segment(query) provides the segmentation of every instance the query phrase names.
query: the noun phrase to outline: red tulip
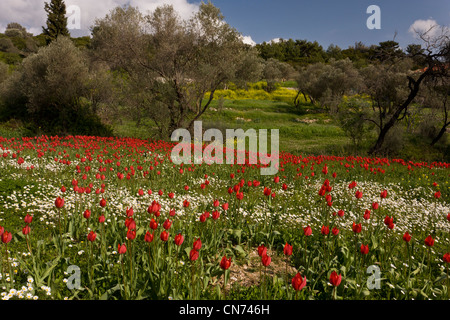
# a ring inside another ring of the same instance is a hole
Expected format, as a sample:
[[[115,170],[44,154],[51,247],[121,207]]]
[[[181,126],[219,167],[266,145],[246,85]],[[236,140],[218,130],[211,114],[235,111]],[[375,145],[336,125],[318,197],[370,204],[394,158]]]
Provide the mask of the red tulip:
[[[132,207],[131,207],[128,209],[127,207],[126,212],[126,216],[128,217],[132,217],[134,213],[134,211]]]
[[[424,240],[425,244],[429,247],[432,247],[434,245],[434,241],[435,241],[430,234],[425,240],[425,242]]]
[[[152,230],[156,230],[158,226],[158,222],[156,221],[152,218],[150,222],[149,226]]]
[[[361,244],[361,248],[360,249],[361,253],[365,255],[366,254],[368,254],[369,250],[369,246],[367,245]]]
[[[264,192],[263,192],[265,196],[269,196],[271,193],[271,189],[266,187],[264,187]]]
[[[438,199],[441,197],[441,192],[439,191],[437,191],[434,195],[435,198]]]
[[[168,240],[169,234],[166,230],[163,230],[163,231],[160,236],[160,239],[165,242]]]
[[[100,206],[103,207],[107,206],[106,205],[106,201],[103,197],[100,202]]]
[[[9,232],[5,230],[2,235],[1,238],[2,242],[6,244],[10,242],[12,238],[12,234]]]
[[[213,220],[217,220],[220,216],[220,215],[219,211],[215,210],[217,211],[212,212],[212,216]]]
[[[127,250],[127,248],[125,244],[118,244],[118,253],[121,254],[125,254]]]
[[[306,236],[310,236],[312,234],[312,230],[310,226],[308,226],[304,228],[304,235]]]
[[[404,232],[406,233],[403,235],[403,240],[408,243],[409,241],[410,243],[411,237],[408,232]]]
[[[91,231],[88,235],[87,237],[88,241],[92,242],[95,241],[97,235],[96,234],[94,231]]]
[[[292,255],[293,249],[292,245],[289,245],[286,241],[285,247],[284,245],[284,250],[283,250],[285,255],[287,256]]]
[[[91,215],[91,212],[88,208],[83,214],[84,218],[89,219]]]
[[[189,256],[191,261],[193,261],[197,260],[199,256],[199,252],[197,250],[193,249],[191,249]]]
[[[337,213],[339,217],[343,217],[345,213],[344,210],[343,211],[342,209],[337,212]]]
[[[133,240],[134,240],[136,236],[136,230],[134,229],[128,229],[126,237],[128,238],[126,239]]]
[[[356,222],[353,222],[352,229],[354,233],[360,233],[362,229],[361,223],[357,224],[354,223]]]
[[[450,263],[450,253],[445,253],[443,256],[443,261],[447,263]]]
[[[385,225],[388,225],[393,223],[393,217],[386,216],[384,220]]]
[[[24,221],[26,224],[30,224],[32,222],[33,216],[29,215],[30,214],[27,214],[24,219]]]
[[[447,218],[448,221],[450,221],[450,213],[448,213]]]
[[[214,207],[218,207],[220,205],[219,200],[215,199],[217,200],[214,200],[213,205]]]
[[[370,212],[371,214],[370,210],[366,209],[364,214],[363,216],[365,220],[371,219],[370,218]]]
[[[258,255],[261,257],[267,253],[267,249],[264,245],[260,245],[259,247],[258,245]]]
[[[269,265],[270,265],[271,261],[271,258],[266,254],[262,256],[261,259],[262,264],[266,267]]]
[[[100,223],[104,223],[105,221],[105,216],[104,215],[100,215],[98,219],[99,224]]]
[[[59,197],[55,200],[55,204],[56,208],[60,209],[61,208],[64,206],[64,199]]]
[[[377,210],[379,208],[379,204],[377,202],[373,202],[372,204],[372,208],[375,210]]]
[[[356,190],[355,196],[357,199],[361,199],[363,195],[363,193],[362,192],[358,190],[357,192]]]
[[[329,226],[325,226],[323,225],[321,229],[321,233],[324,235],[328,235],[330,230],[329,231]]]
[[[341,282],[342,278],[341,274],[338,275],[336,272],[337,271],[332,271],[331,275],[330,273],[330,278],[329,280],[331,284],[335,287],[339,286]]]
[[[150,231],[147,231],[144,237],[144,241],[148,243],[151,243],[152,242],[154,238],[154,234],[149,232]]]
[[[333,235],[337,236],[339,233],[339,229],[337,227],[333,227],[332,232]]]
[[[177,234],[174,238],[174,243],[178,246],[180,246],[184,241],[184,236],[180,233],[181,234]]]
[[[387,196],[387,190],[383,190],[380,195],[380,198],[386,198]]]
[[[244,196],[243,192],[238,192],[237,194],[236,192],[236,197],[238,200],[242,200]]]
[[[202,246],[202,243],[199,237],[198,239],[194,241],[193,245],[193,249],[198,250],[200,250]]]
[[[224,257],[223,255],[223,257],[220,263],[220,268],[224,270],[226,270],[230,268],[231,264],[231,256],[228,260],[225,255]]]
[[[303,279],[299,272],[292,278],[291,284],[292,283],[293,288],[297,291],[299,291],[303,289],[306,284],[306,275]]]
[[[222,209],[226,211],[227,209],[228,211],[229,205],[228,203],[224,203],[222,206]]]
[[[26,226],[22,228],[22,232],[24,236],[25,235],[29,234],[30,230],[30,228],[28,224]]]
[[[171,222],[168,218],[163,224],[163,228],[167,230],[169,230],[172,224],[172,220]]]

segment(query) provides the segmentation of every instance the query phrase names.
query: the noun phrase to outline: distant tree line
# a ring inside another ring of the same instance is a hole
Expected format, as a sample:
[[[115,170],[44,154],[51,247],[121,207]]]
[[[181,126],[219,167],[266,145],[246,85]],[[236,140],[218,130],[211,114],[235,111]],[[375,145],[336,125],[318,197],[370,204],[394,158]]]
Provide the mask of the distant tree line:
[[[108,135],[114,134],[109,125],[119,122],[148,126],[153,137],[169,138],[172,131],[178,128],[192,129],[193,122],[201,118],[214,99],[216,90],[226,88],[233,82],[233,87],[246,88],[248,83],[263,80],[267,83],[265,90],[274,91],[280,81],[296,80],[297,95],[292,104],[298,107],[305,102],[320,107],[334,117],[357,146],[367,132],[376,132],[377,137],[369,149],[370,154],[383,153],[386,139],[394,132],[397,124],[407,122],[408,131],[419,131],[430,139],[430,144],[434,145],[444,137],[449,125],[448,107],[449,85],[449,30],[444,28],[430,37],[431,31],[419,34],[423,44],[411,44],[403,51],[397,42],[390,40],[367,46],[359,41],[345,50],[331,44],[325,51],[318,43],[305,40],[282,39],[252,46],[243,43],[241,34],[225,22],[220,10],[210,3],[201,3],[199,11],[190,19],[183,21],[172,6],[164,5],[145,15],[133,6],[116,7],[92,25],[90,37],[69,38],[64,0],[52,0],[44,5],[48,16],[42,34],[34,36],[18,23],[9,23],[4,34],[0,34],[0,121],[11,119],[22,119],[32,131],[59,134],[70,133]],[[429,111],[428,122],[417,125],[417,115],[414,106],[419,105]]]

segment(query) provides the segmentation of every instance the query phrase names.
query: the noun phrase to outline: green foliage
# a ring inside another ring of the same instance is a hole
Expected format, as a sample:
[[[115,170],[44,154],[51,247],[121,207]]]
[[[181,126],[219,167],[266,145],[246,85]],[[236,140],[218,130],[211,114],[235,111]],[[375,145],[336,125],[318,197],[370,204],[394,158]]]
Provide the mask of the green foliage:
[[[63,0],[51,0],[50,3],[45,2],[44,8],[47,13],[46,27],[43,27],[43,33],[46,37],[47,44],[55,40],[60,36],[71,36],[67,27],[66,6]]]

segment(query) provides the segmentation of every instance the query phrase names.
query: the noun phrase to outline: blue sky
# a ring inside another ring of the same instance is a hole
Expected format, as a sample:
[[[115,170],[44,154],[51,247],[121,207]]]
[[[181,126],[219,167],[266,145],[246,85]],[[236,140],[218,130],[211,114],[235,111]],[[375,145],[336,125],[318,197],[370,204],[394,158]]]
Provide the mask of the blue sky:
[[[212,0],[210,1],[222,11],[226,21],[248,39],[252,39],[256,43],[267,42],[276,38],[318,41],[325,49],[332,43],[345,49],[359,40],[367,45],[376,44],[382,41],[392,40],[397,31],[396,39],[404,49],[409,43],[418,42],[408,30],[413,25],[423,28],[433,23],[449,27],[450,19],[450,0],[390,0],[313,0]],[[74,6],[79,7],[81,27],[71,31],[72,36],[89,35],[89,30],[96,18],[102,18],[115,7],[127,4],[138,7],[144,13],[150,11],[163,4],[171,4],[183,19],[189,18],[199,8],[200,0],[65,0],[67,8]],[[19,22],[34,34],[41,33],[46,20],[46,14],[44,10],[44,2],[50,0],[0,0],[0,32],[3,32],[9,22]],[[370,15],[365,12],[369,5],[378,5],[381,11],[381,30],[369,30],[366,26],[366,22]]]
[[[396,41],[403,47],[414,42],[418,42],[408,30],[413,23],[418,20],[434,20],[437,24],[449,26],[450,18],[450,0],[412,0],[408,1],[388,0],[344,0],[340,1],[326,0],[305,1],[301,0],[211,0],[213,4],[220,8],[227,22],[244,35],[250,36],[257,43],[277,38],[290,39],[304,39],[319,42],[325,49],[332,43],[344,49],[356,42],[361,41],[367,45],[376,44],[382,41],[392,40],[397,31]],[[365,12],[370,4],[379,6],[381,13],[381,29],[368,30],[366,22],[370,15]]]

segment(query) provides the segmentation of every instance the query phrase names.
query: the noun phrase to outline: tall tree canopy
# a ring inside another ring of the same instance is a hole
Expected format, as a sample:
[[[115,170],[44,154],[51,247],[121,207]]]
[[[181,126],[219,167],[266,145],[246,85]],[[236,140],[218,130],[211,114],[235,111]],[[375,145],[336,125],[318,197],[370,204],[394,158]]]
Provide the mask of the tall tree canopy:
[[[70,35],[69,31],[67,27],[66,6],[64,0],[51,0],[50,3],[45,2],[44,8],[47,13],[46,27],[43,27],[43,32],[46,37],[47,44],[54,40],[60,35],[64,36],[68,36]]]

